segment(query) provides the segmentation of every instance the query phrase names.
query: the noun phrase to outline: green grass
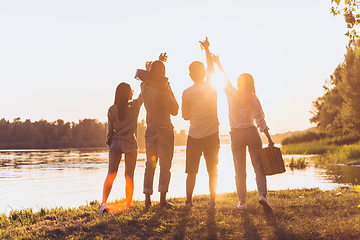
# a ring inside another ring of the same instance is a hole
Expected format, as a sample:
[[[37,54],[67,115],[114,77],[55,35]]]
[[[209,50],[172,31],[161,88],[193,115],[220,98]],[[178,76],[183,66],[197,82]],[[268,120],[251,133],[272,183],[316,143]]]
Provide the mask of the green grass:
[[[307,157],[303,157],[297,158],[292,157],[289,159],[285,159],[286,165],[292,169],[305,169],[309,164],[308,160],[307,162]]]
[[[194,196],[194,206],[190,211],[183,207],[184,198],[175,198],[168,200],[176,206],[168,210],[160,209],[155,202],[151,208],[146,210],[142,201],[135,201],[133,205],[129,210],[117,215],[109,213],[100,216],[97,209],[98,203],[94,201],[85,206],[66,209],[60,208],[50,209],[43,209],[35,213],[29,209],[13,212],[7,217],[3,214],[0,219],[0,239],[6,238],[13,239],[360,239],[360,194],[352,188],[345,187],[330,191],[322,191],[318,189],[304,189],[269,191],[268,198],[273,208],[273,212],[265,212],[259,204],[257,192],[253,191],[248,193],[248,210],[240,211],[234,208],[237,202],[236,193],[219,194],[217,198],[217,208],[215,212],[208,212],[206,206],[208,199],[207,195]]]
[[[353,164],[360,165],[360,142],[352,144],[337,146],[339,145],[332,144],[328,145],[329,141],[320,140],[318,141],[295,144],[285,145],[281,147],[282,154],[320,154],[312,158],[316,165],[331,164],[348,164],[352,165]]]
[[[325,143],[322,139],[317,141],[309,142],[293,144],[285,145],[281,146],[281,150],[283,154],[324,154],[335,151],[339,146],[337,146],[333,144],[329,145]]]

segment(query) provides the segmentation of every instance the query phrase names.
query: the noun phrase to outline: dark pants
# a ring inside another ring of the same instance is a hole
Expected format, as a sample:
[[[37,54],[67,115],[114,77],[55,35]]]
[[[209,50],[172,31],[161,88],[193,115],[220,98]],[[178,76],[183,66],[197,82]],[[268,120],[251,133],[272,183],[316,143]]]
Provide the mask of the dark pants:
[[[144,188],[143,193],[152,195],[153,191],[153,180],[156,166],[159,159],[160,171],[158,191],[162,193],[167,193],[170,181],[171,173],[170,172],[174,150],[174,135],[173,128],[169,127],[150,127],[148,126],[146,130],[145,136],[146,158],[146,165],[144,177]]]

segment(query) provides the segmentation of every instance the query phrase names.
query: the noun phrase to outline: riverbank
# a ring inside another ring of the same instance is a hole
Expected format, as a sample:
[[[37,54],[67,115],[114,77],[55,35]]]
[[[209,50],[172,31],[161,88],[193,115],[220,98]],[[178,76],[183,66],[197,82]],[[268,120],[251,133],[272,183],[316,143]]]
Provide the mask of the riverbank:
[[[360,165],[360,142],[355,143],[351,144],[338,145],[328,142],[328,140],[318,140],[309,142],[281,145],[282,154],[304,154],[302,155],[310,154],[317,154],[318,156],[313,157],[312,160],[315,164],[315,165],[336,164],[356,165]]]
[[[62,239],[68,238],[73,239],[360,239],[360,194],[352,187],[342,187],[331,191],[322,191],[318,189],[302,189],[269,191],[268,198],[272,206],[273,212],[265,212],[258,202],[257,191],[251,191],[248,195],[248,210],[240,211],[234,208],[237,202],[236,193],[219,194],[217,198],[217,207],[215,212],[208,212],[206,206],[208,199],[207,195],[195,196],[193,209],[188,210],[183,207],[184,198],[173,198],[168,200],[174,204],[174,208],[169,210],[159,209],[157,201],[149,210],[145,210],[143,201],[135,201],[130,209],[119,214],[108,213],[100,215],[97,208],[99,204],[96,200],[82,207],[65,209],[61,208],[49,209],[42,209],[34,214],[31,209],[25,209],[19,212],[12,212],[7,218],[3,213],[0,220],[0,238],[43,239],[49,238]]]

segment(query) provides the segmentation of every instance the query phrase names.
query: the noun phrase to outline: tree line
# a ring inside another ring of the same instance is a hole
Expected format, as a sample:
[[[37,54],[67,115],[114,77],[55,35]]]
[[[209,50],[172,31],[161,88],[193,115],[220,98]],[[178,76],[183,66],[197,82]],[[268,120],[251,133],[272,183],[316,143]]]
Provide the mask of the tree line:
[[[356,43],[348,45],[344,60],[344,62],[338,65],[334,72],[326,82],[324,86],[325,94],[313,101],[313,116],[310,120],[310,122],[315,123],[320,131],[324,132],[331,136],[343,136],[345,135],[360,136],[360,43],[358,40]],[[350,138],[354,141],[360,140],[358,136],[357,138]]]
[[[42,119],[38,121],[32,122],[28,118],[23,122],[20,118],[16,118],[11,122],[3,117],[0,121],[0,149],[47,149],[70,148],[107,148],[106,141],[107,123],[103,123],[95,119],[87,119],[79,120],[79,123],[71,122],[65,122],[61,118],[53,122],[48,122]],[[141,151],[145,150],[145,138],[146,122],[143,120],[138,123],[137,135],[139,150]],[[180,130],[180,133],[175,132],[175,145],[186,145],[187,136],[185,130]]]

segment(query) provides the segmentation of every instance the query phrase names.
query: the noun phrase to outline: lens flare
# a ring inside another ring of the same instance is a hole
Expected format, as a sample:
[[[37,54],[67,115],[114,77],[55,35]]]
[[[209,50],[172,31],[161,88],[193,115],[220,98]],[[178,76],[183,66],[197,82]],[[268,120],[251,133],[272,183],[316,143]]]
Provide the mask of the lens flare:
[[[109,208],[108,211],[114,214],[118,214],[123,212],[127,210],[131,206],[134,188],[134,184],[132,178],[126,174],[125,173],[125,178],[126,182],[125,189],[126,198],[122,198],[111,202],[107,202],[106,204]],[[114,173],[109,173],[107,177],[104,184],[104,189],[105,189],[104,193],[106,196],[106,192],[110,193],[111,188],[114,180],[117,174],[116,172]],[[105,201],[105,203],[107,199],[106,197]]]
[[[121,198],[123,199],[120,199],[107,203],[107,205],[109,208],[109,212],[113,213],[114,214],[118,214],[123,212],[127,210],[128,209],[127,204],[127,199]]]
[[[153,166],[153,168],[156,168],[157,161],[157,157],[154,155],[152,155],[151,158],[151,162]]]
[[[125,185],[126,201],[126,206],[128,209],[131,205],[132,199],[134,188],[134,184],[132,178],[126,174],[125,173],[126,187]]]

